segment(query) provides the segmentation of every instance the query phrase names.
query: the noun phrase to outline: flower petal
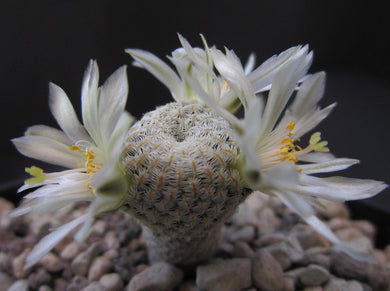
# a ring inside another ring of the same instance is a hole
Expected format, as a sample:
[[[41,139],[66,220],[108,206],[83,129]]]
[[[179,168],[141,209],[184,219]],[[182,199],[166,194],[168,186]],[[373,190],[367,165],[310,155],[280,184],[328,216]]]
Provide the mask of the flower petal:
[[[311,110],[315,108],[322,97],[324,93],[325,87],[325,72],[320,72],[312,75],[303,82],[299,88],[298,92],[293,103],[291,107],[292,115],[297,116],[301,116]]]
[[[87,215],[83,215],[61,226],[40,240],[38,244],[34,246],[31,252],[28,254],[24,268],[25,269],[29,268],[36,263],[41,259],[48,253],[70,232],[75,228],[86,220]]]
[[[355,164],[359,163],[359,160],[354,159],[342,158],[338,158],[332,160],[319,163],[316,163],[301,165],[298,166],[302,171],[305,174],[323,173],[328,172],[332,172],[342,170],[347,168]]]
[[[49,126],[43,125],[35,125],[30,127],[26,129],[25,135],[29,136],[29,135],[33,136],[34,135],[46,137],[64,144],[66,144],[70,146],[72,145],[72,141],[61,131],[55,128]]]
[[[153,54],[149,52],[143,50],[135,49],[126,49],[125,51],[129,54],[135,59],[137,63],[141,65],[152,74],[166,86],[170,90],[173,97],[176,101],[181,101],[183,97],[182,94],[182,82],[175,72],[165,63]]]
[[[90,139],[82,124],[80,123],[72,105],[69,99],[64,91],[58,86],[50,82],[49,87],[49,104],[51,111],[55,118],[61,128],[71,141],[85,140],[89,141]]]
[[[263,88],[271,84],[275,75],[280,68],[289,61],[299,58],[302,54],[307,54],[308,47],[297,46],[289,49],[281,53],[270,58],[260,65],[260,66],[250,73],[246,75],[254,87],[255,92],[259,92],[263,90]]]
[[[64,144],[50,138],[39,136],[23,136],[23,137],[12,139],[12,141],[15,146],[23,155],[55,165],[58,165],[70,168],[77,168],[79,163],[83,160],[82,156],[79,152],[71,151],[69,145]]]
[[[269,94],[263,117],[262,132],[263,135],[267,135],[273,128],[280,115],[287,103],[292,93],[295,88],[297,83],[301,77],[307,70],[307,64],[306,55],[301,55],[300,57],[293,61],[288,62],[282,67],[277,72],[273,81],[272,87]]]
[[[114,129],[118,121],[121,117],[122,112],[125,110],[125,106],[127,101],[128,89],[128,84],[126,70],[126,66],[122,66],[122,67],[115,71],[105,82],[101,88],[100,96],[99,101],[99,118],[100,130],[103,141],[105,144],[105,150],[109,149],[107,144],[110,140]]]
[[[99,114],[98,110],[99,98],[100,93],[98,88],[99,76],[99,71],[96,61],[91,60],[85,72],[82,87],[81,100],[82,98],[82,111],[83,123],[89,134],[98,146],[102,146],[103,142],[102,137],[100,131]]]
[[[284,192],[274,191],[273,193],[280,198],[282,202],[295,212],[307,223],[315,230],[324,236],[330,241],[334,244],[342,251],[359,260],[370,262],[374,261],[372,257],[369,254],[361,253],[355,250],[345,242],[341,241],[326,225],[315,216],[313,211],[310,205],[301,197],[295,194],[283,191]]]
[[[388,187],[386,184],[380,181],[365,179],[360,179],[341,177],[320,178],[302,174],[300,177],[300,184],[296,189],[301,193],[307,195],[314,195],[326,199],[334,201],[347,201],[368,198],[374,196],[383,190]]]

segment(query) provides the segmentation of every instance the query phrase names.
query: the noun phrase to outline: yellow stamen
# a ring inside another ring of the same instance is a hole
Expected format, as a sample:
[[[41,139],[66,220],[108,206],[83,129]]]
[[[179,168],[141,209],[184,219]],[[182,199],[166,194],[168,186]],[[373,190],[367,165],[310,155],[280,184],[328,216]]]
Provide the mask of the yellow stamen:
[[[29,168],[25,168],[25,171],[33,177],[26,180],[25,179],[25,184],[30,186],[42,183],[46,178],[46,176],[41,168],[34,166],[33,166]]]
[[[72,152],[73,151],[83,152],[83,150],[82,150],[76,145],[72,145],[71,148]]]
[[[295,122],[294,121],[290,121],[288,125],[287,124],[286,129],[290,131],[290,134],[291,132],[295,127]]]
[[[327,141],[321,141],[321,133],[319,132],[315,132],[311,137],[309,143],[312,150],[319,152],[329,152],[329,148],[327,147],[328,143]]]
[[[328,143],[327,141],[321,141],[321,133],[317,132],[312,135],[310,139],[309,144],[305,149],[299,146],[294,144],[295,141],[300,141],[299,137],[294,139],[291,137],[294,135],[292,131],[295,127],[294,121],[290,121],[288,125],[284,128],[289,131],[286,138],[284,138],[280,141],[281,147],[276,153],[273,157],[280,156],[277,161],[287,161],[294,164],[298,161],[298,156],[308,153],[312,151],[323,152],[329,152],[329,148],[327,147]]]

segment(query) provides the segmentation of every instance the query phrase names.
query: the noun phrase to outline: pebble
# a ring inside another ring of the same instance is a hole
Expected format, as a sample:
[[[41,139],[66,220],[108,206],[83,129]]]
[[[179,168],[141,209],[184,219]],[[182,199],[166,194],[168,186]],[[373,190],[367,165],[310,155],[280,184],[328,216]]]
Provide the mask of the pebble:
[[[257,224],[258,231],[260,235],[268,233],[272,233],[276,231],[279,227],[281,223],[280,219],[276,216],[275,212],[269,207],[265,207],[260,213]]]
[[[97,282],[93,282],[91,283],[87,286],[80,291],[107,291],[103,285],[101,283]]]
[[[283,271],[281,266],[278,261],[275,260],[272,255],[267,252],[263,251],[258,251],[255,255],[252,260],[252,279],[255,286],[261,290],[277,291],[283,289]]]
[[[346,205],[343,203],[332,201],[321,199],[320,202],[324,207],[318,208],[318,213],[328,218],[335,218],[335,217],[348,219],[350,215],[349,211]]]
[[[52,273],[56,273],[60,271],[64,268],[64,264],[63,263],[58,256],[51,252],[50,252],[41,259],[41,263],[48,271]]]
[[[324,291],[365,291],[360,283],[356,281],[352,280],[353,281],[349,281],[342,279],[337,278],[333,278],[324,286]]]
[[[272,254],[275,259],[279,262],[284,270],[285,270],[291,266],[293,262],[296,262],[302,259],[304,255],[304,251],[300,245],[298,240],[294,234],[290,234],[286,239],[287,240],[265,247],[264,249]]]
[[[235,231],[229,235],[228,240],[233,243],[238,242],[236,241],[248,242],[252,241],[255,236],[255,228],[252,226],[245,226],[236,231]]]
[[[109,273],[111,274],[106,274],[101,277],[99,281],[100,284],[104,286],[106,291],[110,291],[123,290],[124,286],[123,280],[121,278],[118,273]]]
[[[192,281],[187,281],[182,283],[182,285],[181,283],[178,291],[199,291],[199,290],[196,285],[195,281],[191,280]]]
[[[350,220],[343,204],[336,203],[338,209],[321,214],[326,224],[343,239],[349,239],[348,244],[354,245],[364,251],[371,251],[378,264],[375,265],[357,261],[342,253],[336,252],[328,241],[307,225],[298,217],[276,200],[259,194],[251,196],[242,206],[239,211],[223,229],[223,235],[215,256],[206,264],[198,267],[195,273],[186,273],[185,281],[181,283],[183,271],[173,266],[161,269],[149,265],[146,254],[145,240],[140,234],[140,228],[132,219],[120,212],[97,219],[93,226],[92,234],[85,244],[77,244],[70,235],[64,238],[58,246],[39,263],[26,271],[23,270],[25,258],[33,244],[46,232],[49,225],[60,219],[58,214],[49,221],[47,217],[37,220],[33,227],[40,232],[35,235],[29,220],[35,220],[35,216],[12,220],[6,229],[0,222],[0,265],[0,291],[6,290],[14,284],[17,290],[34,290],[43,291],[64,290],[68,291],[91,290],[176,290],[180,291],[219,290],[272,290],[291,291],[296,290],[313,291],[352,290],[357,291],[390,290],[390,245],[383,250],[373,248],[376,229],[371,222]],[[85,211],[85,206],[68,209],[67,218],[80,215]],[[12,205],[2,202],[0,197],[0,212],[2,207],[7,213]],[[270,275],[254,275],[268,272]]]
[[[14,209],[14,205],[12,203],[5,199],[0,197],[0,218],[4,215],[5,215],[10,212],[10,211]]]
[[[302,284],[306,286],[318,286],[324,284],[329,280],[330,276],[330,274],[328,270],[321,266],[317,265],[310,265],[302,271],[299,275],[299,279]]]
[[[369,265],[368,263],[359,261],[341,252],[333,251],[331,255],[331,261],[330,261],[332,273],[339,277],[349,279],[355,279],[361,281],[366,281],[368,278],[368,273]]]
[[[39,286],[45,285],[50,283],[51,277],[49,273],[44,269],[42,268],[41,267],[38,271],[33,273],[29,275],[28,280],[28,285],[33,288],[38,290]]]
[[[65,260],[71,260],[75,258],[80,252],[82,250],[86,247],[74,241],[73,241],[64,247],[60,254],[60,257]]]
[[[96,243],[90,246],[87,250],[81,253],[73,260],[71,264],[71,268],[72,272],[76,275],[82,276],[86,276],[90,265],[93,259],[99,252],[100,251],[99,247],[100,246]]]
[[[94,281],[98,280],[101,276],[110,271],[111,267],[112,267],[111,262],[110,260],[103,256],[100,256],[95,258],[91,264],[91,265],[88,272],[88,280],[93,281]]]
[[[28,268],[29,269],[24,269],[25,261],[27,256],[31,250],[29,249],[25,249],[23,252],[12,260],[12,267],[13,275],[18,279],[22,278],[26,278],[31,271],[32,269],[32,267]]]
[[[166,291],[173,290],[181,281],[183,277],[183,272],[179,269],[172,265],[165,262],[159,262],[147,268],[133,277],[130,282],[126,288],[127,291],[157,290]]]
[[[29,289],[27,280],[23,279],[21,279],[16,281],[6,290],[9,291],[28,291]]]
[[[235,258],[228,260],[218,260],[206,265],[201,265],[196,268],[196,284],[198,288],[202,290],[225,291],[234,291],[248,288],[252,286],[251,273],[251,260],[248,258]]]
[[[105,247],[106,245],[107,249],[118,249],[120,245],[120,243],[116,236],[114,231],[108,231],[105,236],[104,239]]]
[[[5,273],[4,272],[0,272],[0,283],[1,281],[0,287],[0,291],[5,291],[14,283],[14,279],[12,277]]]
[[[234,245],[234,249],[232,255],[235,257],[252,257],[254,254],[254,252],[248,244],[249,243],[247,243],[243,241],[239,241]]]

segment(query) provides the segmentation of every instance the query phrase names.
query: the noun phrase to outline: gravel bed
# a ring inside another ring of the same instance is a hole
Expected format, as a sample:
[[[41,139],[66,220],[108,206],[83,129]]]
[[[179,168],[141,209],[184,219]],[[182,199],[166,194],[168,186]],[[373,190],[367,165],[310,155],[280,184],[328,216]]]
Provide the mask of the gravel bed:
[[[324,201],[326,208],[318,214],[336,234],[340,238],[372,253],[377,263],[373,264],[358,261],[337,251],[328,241],[304,223],[277,200],[260,194],[250,196],[233,218],[224,226],[220,243],[215,255],[210,261],[198,266],[195,270],[182,270],[167,263],[159,263],[149,266],[145,245],[140,227],[131,217],[121,212],[98,219],[94,223],[92,233],[86,243],[80,245],[74,242],[71,234],[64,239],[36,265],[26,270],[23,269],[24,259],[35,243],[47,233],[49,229],[68,219],[81,215],[86,208],[86,204],[78,204],[51,215],[43,214],[20,217],[11,220],[5,215],[15,207],[9,202],[0,197],[0,291],[10,290],[14,291],[33,290],[45,291],[56,290],[83,291],[92,290],[176,290],[180,291],[201,290],[223,291],[236,290],[283,290],[330,291],[343,290],[360,291],[379,290],[390,291],[390,245],[383,250],[373,248],[376,230],[369,221],[351,221],[346,205]]]

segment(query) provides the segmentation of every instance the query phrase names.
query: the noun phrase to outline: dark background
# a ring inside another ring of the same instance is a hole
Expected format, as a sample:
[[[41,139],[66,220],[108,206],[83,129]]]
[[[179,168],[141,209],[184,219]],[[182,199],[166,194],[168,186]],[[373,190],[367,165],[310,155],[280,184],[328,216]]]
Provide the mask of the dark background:
[[[131,58],[123,52],[126,47],[143,48],[163,57],[179,46],[176,33],[180,32],[194,45],[201,45],[199,33],[203,33],[210,44],[216,44],[220,49],[225,45],[234,50],[244,62],[252,51],[256,53],[259,62],[294,45],[309,43],[315,54],[314,63],[310,72],[326,70],[328,74],[326,95],[321,104],[325,106],[337,100],[338,105],[329,118],[321,124],[320,129],[335,155],[361,159],[361,164],[341,173],[347,176],[376,179],[390,182],[390,160],[387,152],[390,144],[389,132],[390,118],[389,104],[390,92],[390,45],[388,13],[384,1],[342,1],[157,1],[20,1],[2,0],[0,4],[0,92],[1,156],[0,195],[16,201],[23,195],[15,193],[15,189],[22,183],[25,176],[24,167],[35,163],[20,156],[9,141],[12,137],[20,137],[28,126],[41,123],[56,126],[47,106],[48,82],[52,81],[65,90],[78,111],[81,83],[84,70],[91,58],[97,59],[100,68],[101,80],[105,80],[113,71],[123,64],[130,64]],[[138,118],[144,113],[171,100],[166,88],[147,73],[129,65],[128,72],[130,87],[128,110]],[[375,198],[351,204],[354,216],[358,218],[371,219],[380,227],[379,237],[383,243],[389,243],[390,193],[389,188]]]

